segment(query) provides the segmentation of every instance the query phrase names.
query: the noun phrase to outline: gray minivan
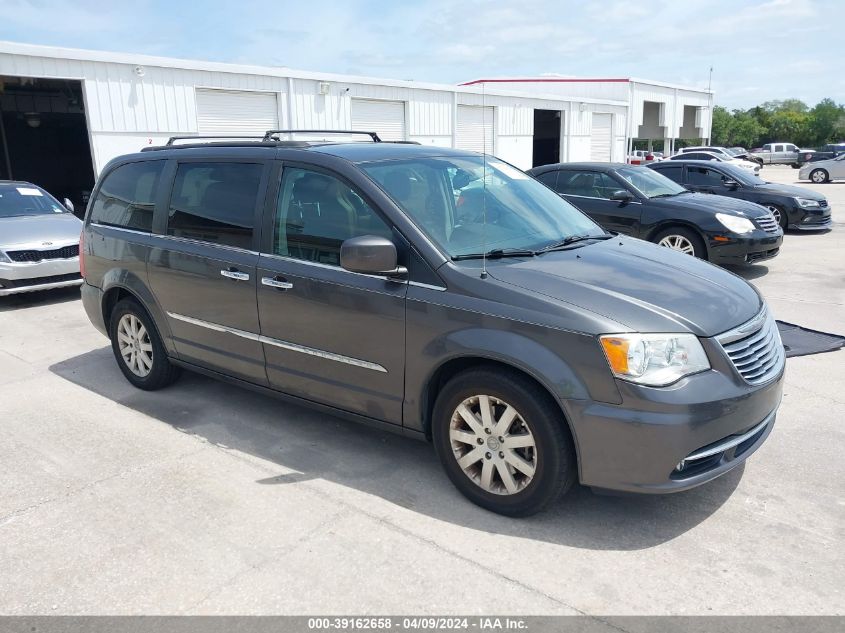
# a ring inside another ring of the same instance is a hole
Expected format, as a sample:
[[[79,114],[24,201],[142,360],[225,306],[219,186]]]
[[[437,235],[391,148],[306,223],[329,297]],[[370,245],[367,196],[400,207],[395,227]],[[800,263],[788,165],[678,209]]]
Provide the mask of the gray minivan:
[[[81,244],[84,306],[93,324],[109,338],[119,367],[131,384],[147,390],[168,386],[184,367],[432,442],[450,480],[471,501],[499,513],[520,517],[540,510],[577,482],[599,489],[654,493],[679,491],[707,482],[737,466],[762,444],[772,429],[783,389],[784,352],[773,317],[756,290],[740,278],[707,263],[634,238],[610,234],[543,185],[501,160],[464,151],[411,144],[279,141],[269,132],[266,140],[168,146],[114,159],[102,172],[87,211]]]

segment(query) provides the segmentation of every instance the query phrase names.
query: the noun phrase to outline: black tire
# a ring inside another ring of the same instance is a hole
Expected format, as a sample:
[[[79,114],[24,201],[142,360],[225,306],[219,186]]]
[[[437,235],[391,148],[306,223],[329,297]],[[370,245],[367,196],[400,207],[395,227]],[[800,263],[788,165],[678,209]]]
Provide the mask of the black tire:
[[[794,169],[798,169],[802,166],[798,163],[792,163],[791,166]]]
[[[160,389],[173,383],[179,376],[179,368],[170,362],[154,323],[144,308],[135,299],[124,299],[117,303],[111,313],[109,321],[109,330],[113,353],[120,369],[129,382],[138,388],[150,391]],[[136,375],[122,355],[118,340],[118,328],[122,318],[128,315],[134,316],[144,326],[152,351],[152,364],[145,376]]]
[[[481,367],[465,371],[452,378],[439,393],[434,409],[432,423],[433,442],[438,456],[449,478],[459,491],[474,503],[490,511],[507,516],[522,517],[537,513],[555,501],[572,486],[576,478],[576,460],[572,439],[560,408],[548,393],[531,380],[513,371],[489,367]],[[459,464],[449,433],[452,417],[459,405],[469,398],[482,394],[501,400],[513,406],[519,413],[534,438],[536,454],[536,469],[532,478],[523,488],[511,494],[497,494],[484,489],[467,475]]]
[[[667,237],[675,235],[684,237],[691,245],[693,249],[692,255],[701,259],[707,260],[707,252],[704,242],[696,232],[688,228],[676,226],[677,227],[670,227],[659,232],[652,237],[652,241],[657,244]]]
[[[829,173],[824,169],[818,168],[811,171],[809,175],[810,181],[817,184],[829,182]],[[818,174],[821,175],[823,178],[819,180],[813,177]]]

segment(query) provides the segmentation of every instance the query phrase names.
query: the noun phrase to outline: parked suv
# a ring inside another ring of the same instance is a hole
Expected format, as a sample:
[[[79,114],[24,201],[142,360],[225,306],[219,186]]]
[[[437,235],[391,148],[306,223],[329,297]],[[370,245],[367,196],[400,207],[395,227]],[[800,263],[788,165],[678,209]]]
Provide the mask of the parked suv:
[[[822,230],[832,228],[831,208],[825,196],[807,188],[768,182],[730,164],[695,161],[678,161],[671,164],[648,166],[657,172],[692,191],[736,198],[753,202],[767,208],[783,229]]]
[[[81,285],[82,281],[79,269],[78,245],[82,222],[72,214],[73,207],[68,200],[63,205],[43,189],[31,183],[19,181],[0,181],[0,297],[13,294]]]
[[[529,172],[608,230],[636,237],[716,263],[742,265],[773,258],[778,254],[784,235],[769,212],[761,207],[748,202],[695,194],[647,167],[599,163],[564,163],[533,168]],[[678,161],[664,161],[661,165],[674,165]]]
[[[184,367],[432,442],[450,479],[472,502],[505,515],[525,515],[541,509],[577,482],[599,488],[657,493],[683,490],[715,478],[740,464],[762,444],[772,429],[783,385],[784,352],[773,317],[759,294],[746,281],[699,260],[624,236],[613,236],[540,183],[496,158],[451,149],[387,143],[310,143],[271,140],[164,148],[121,157],[105,166],[88,207],[83,234],[83,304],[93,324],[109,337],[119,369],[135,387],[151,390],[170,384]]]

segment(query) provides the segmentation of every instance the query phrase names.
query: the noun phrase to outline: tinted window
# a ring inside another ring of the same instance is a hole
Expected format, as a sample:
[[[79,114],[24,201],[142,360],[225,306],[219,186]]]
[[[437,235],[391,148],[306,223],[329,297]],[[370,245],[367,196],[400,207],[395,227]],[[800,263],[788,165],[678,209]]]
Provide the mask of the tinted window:
[[[170,235],[247,249],[252,248],[252,238],[256,206],[263,165],[257,164],[216,162],[212,163],[182,163],[178,167],[170,202],[167,232]]]
[[[609,199],[614,192],[624,188],[605,173],[586,171],[574,171],[572,172],[560,172],[558,179],[558,191],[565,194],[596,198]]]
[[[340,265],[340,246],[344,240],[365,235],[377,235],[390,239],[392,233],[389,227],[363,199],[356,191],[338,179],[328,175],[299,168],[285,169],[280,190],[274,227],[273,252],[278,255],[333,265]]]
[[[664,168],[662,165],[660,169],[655,169],[656,172],[678,183],[682,183],[682,174],[683,166],[679,164],[680,165],[666,165]]]
[[[151,231],[154,209],[154,200],[165,161],[158,160],[125,164],[118,167],[107,175],[94,201],[91,214],[91,222],[144,231]]]
[[[548,171],[538,175],[535,177],[541,182],[552,189],[556,190],[556,184],[558,172],[553,170],[554,171]]]
[[[688,180],[690,185],[709,186],[714,186],[721,185],[727,178],[717,171],[704,167],[688,167]]]

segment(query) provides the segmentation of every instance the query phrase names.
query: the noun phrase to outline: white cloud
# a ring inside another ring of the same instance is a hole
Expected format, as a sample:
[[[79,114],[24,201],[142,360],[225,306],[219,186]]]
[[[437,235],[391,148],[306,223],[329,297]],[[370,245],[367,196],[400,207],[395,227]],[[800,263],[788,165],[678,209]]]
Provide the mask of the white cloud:
[[[817,54],[828,60],[845,59],[841,28],[845,21],[845,1],[833,0],[710,0],[706,2],[607,0],[585,3],[562,3],[558,0],[376,0],[242,1],[235,6],[224,0],[177,4],[169,0],[140,0],[131,4],[105,4],[91,0],[4,0],[0,39],[230,61],[451,83],[484,76],[535,75],[546,72],[572,76],[631,76],[705,86],[710,65],[718,102],[731,107],[755,105],[756,101],[802,95],[813,101],[829,95],[842,101],[842,80],[831,76],[830,64],[816,64]]]

